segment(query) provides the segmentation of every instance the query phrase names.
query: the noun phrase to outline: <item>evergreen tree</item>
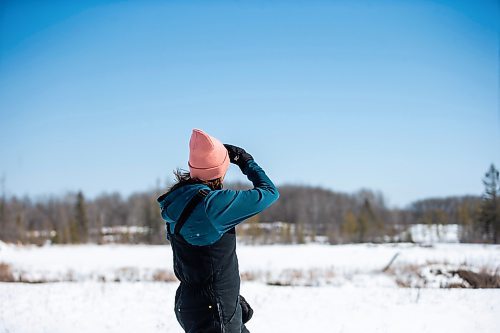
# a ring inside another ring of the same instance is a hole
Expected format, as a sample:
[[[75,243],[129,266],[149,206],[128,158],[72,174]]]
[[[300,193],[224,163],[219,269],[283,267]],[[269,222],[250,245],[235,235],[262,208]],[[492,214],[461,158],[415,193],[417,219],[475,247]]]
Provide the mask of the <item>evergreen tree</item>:
[[[79,242],[87,242],[89,234],[88,221],[85,200],[82,192],[80,190],[77,194],[75,208],[75,224],[74,229],[72,233],[72,237],[74,241]]]
[[[498,243],[500,230],[500,205],[499,201],[500,197],[500,191],[499,172],[492,163],[483,180],[483,183],[485,187],[485,191],[482,198],[482,202],[480,218],[480,231],[483,236],[483,239],[490,241],[494,243]]]
[[[358,230],[359,242],[363,242],[365,241],[369,231],[373,227],[376,222],[376,218],[372,208],[368,199],[365,199],[358,218]]]

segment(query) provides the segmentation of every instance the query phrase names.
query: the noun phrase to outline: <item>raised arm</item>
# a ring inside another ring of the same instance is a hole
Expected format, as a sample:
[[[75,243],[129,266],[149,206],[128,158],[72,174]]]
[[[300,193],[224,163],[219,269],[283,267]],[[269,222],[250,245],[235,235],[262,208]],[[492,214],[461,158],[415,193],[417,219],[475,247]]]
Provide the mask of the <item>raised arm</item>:
[[[229,152],[231,162],[238,165],[242,171],[253,184],[254,188],[249,190],[238,191],[232,190],[224,190],[214,191],[209,194],[205,201],[205,209],[208,217],[214,226],[220,233],[224,233],[243,221],[248,218],[259,213],[268,207],[279,198],[279,193],[276,187],[266,174],[262,168],[254,161],[252,156],[239,147],[229,145],[225,145]]]

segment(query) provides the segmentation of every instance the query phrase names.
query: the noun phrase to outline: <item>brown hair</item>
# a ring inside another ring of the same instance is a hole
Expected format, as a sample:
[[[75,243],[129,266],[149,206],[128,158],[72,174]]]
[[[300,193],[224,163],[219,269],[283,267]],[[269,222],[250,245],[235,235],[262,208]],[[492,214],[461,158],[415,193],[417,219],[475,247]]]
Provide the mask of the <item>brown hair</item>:
[[[213,190],[219,190],[223,188],[222,178],[218,178],[211,180],[206,181],[195,178],[191,178],[190,174],[187,170],[177,169],[173,172],[176,179],[176,183],[170,187],[166,192],[169,193],[185,185],[198,184],[205,184]]]

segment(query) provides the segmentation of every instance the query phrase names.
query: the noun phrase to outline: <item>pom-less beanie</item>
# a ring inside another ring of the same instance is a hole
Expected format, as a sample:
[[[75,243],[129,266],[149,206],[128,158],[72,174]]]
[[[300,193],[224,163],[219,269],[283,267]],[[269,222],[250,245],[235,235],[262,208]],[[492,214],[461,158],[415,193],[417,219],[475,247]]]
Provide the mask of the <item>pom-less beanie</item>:
[[[225,175],[230,163],[227,149],[224,146],[219,140],[198,129],[193,129],[189,145],[190,150],[189,163],[190,174],[191,178],[197,178],[205,181],[219,178]]]

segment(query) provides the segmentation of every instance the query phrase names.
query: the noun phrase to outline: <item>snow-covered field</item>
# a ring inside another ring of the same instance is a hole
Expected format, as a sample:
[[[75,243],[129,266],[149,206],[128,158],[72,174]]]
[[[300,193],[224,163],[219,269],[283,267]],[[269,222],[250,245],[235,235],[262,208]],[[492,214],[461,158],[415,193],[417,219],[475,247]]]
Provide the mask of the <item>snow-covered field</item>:
[[[451,283],[463,283],[458,277],[445,273],[458,268],[466,268],[473,271],[493,271],[500,268],[500,245],[438,244],[425,247],[412,244],[367,244],[334,246],[309,244],[285,246],[237,246],[243,283],[241,291],[255,309],[255,315],[247,327],[254,332],[500,332],[500,289],[457,289],[439,288]],[[13,276],[24,281],[66,281],[58,283],[27,284],[23,283],[0,283],[0,333],[73,332],[181,332],[175,319],[172,307],[177,282],[157,282],[172,280],[172,256],[168,246],[93,245],[71,246],[19,247],[0,243],[0,262],[9,265]],[[381,271],[398,254],[389,271]],[[402,285],[419,288],[401,288]]]
[[[416,278],[410,282],[415,286],[426,287],[440,287],[441,285],[430,279],[423,281],[414,280],[420,275],[425,275],[430,268],[445,270],[464,268],[475,270],[486,269],[490,271],[500,268],[500,246],[468,244],[436,244],[424,247],[419,245],[399,243],[400,244],[362,244],[330,246],[313,244],[299,245],[238,246],[238,254],[242,279],[246,281],[254,281],[270,284],[284,284],[308,286],[334,285],[339,286],[349,285],[362,286],[395,286],[398,279]],[[172,269],[172,255],[168,245],[155,246],[141,245],[92,245],[46,246],[42,247],[30,246],[14,246],[0,243],[0,263],[9,264],[16,279],[29,282],[66,281],[129,281],[175,281]],[[389,272],[383,273],[383,269],[396,254],[397,256]]]
[[[255,314],[248,326],[252,333],[259,332],[285,333],[296,332],[334,332],[351,333],[384,332],[391,333],[468,332],[496,333],[500,331],[500,290],[440,289],[377,288],[329,287],[275,287],[253,282],[242,283],[242,292],[255,309]],[[173,301],[176,283],[105,283],[87,282],[83,283],[32,284],[0,284],[0,332],[33,333],[41,332],[60,333],[82,333],[86,332],[105,333],[143,332],[158,333],[162,332],[181,333],[173,312]]]

